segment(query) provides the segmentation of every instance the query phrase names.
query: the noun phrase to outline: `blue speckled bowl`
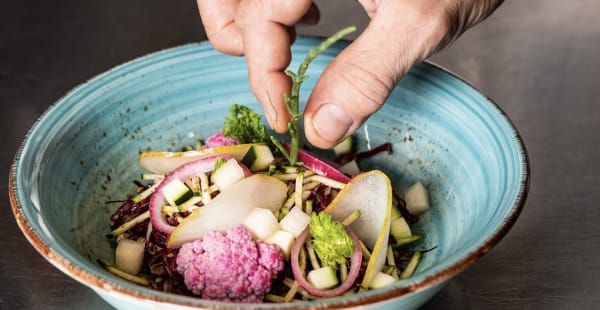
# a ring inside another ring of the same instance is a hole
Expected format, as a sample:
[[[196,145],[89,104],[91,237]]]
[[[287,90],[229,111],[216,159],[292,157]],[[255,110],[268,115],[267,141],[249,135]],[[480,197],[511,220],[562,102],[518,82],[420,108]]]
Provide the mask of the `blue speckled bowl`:
[[[15,159],[10,176],[10,199],[17,222],[32,245],[56,267],[95,291],[113,306],[124,309],[138,309],[169,305],[180,307],[232,308],[239,305],[211,302],[146,289],[113,276],[95,262],[99,258],[111,261],[112,253],[106,240],[109,215],[117,205],[104,203],[112,199],[121,199],[141,170],[137,165],[138,152],[148,149],[178,149],[221,128],[224,116],[233,102],[260,110],[248,87],[244,59],[218,54],[206,43],[183,46],[149,55],[113,69],[76,88],[52,106],[32,128]],[[389,287],[355,295],[312,302],[285,304],[242,305],[244,309],[269,308],[337,308],[357,306],[392,309],[411,309],[422,305],[450,279],[491,249],[510,229],[524,205],[529,183],[528,159],[521,139],[505,114],[491,101],[459,78],[433,65],[425,63],[416,66],[403,78],[384,107],[358,131],[359,146],[364,149],[385,142],[393,142],[394,156],[377,156],[369,165],[385,171],[392,177],[399,192],[418,179],[430,188],[432,210],[423,217],[415,229],[426,236],[420,247],[436,249],[427,253],[414,276]],[[348,43],[339,43],[315,60],[309,69],[310,79],[304,84],[302,96],[306,99],[322,68]],[[293,47],[293,68],[320,39],[300,37]]]

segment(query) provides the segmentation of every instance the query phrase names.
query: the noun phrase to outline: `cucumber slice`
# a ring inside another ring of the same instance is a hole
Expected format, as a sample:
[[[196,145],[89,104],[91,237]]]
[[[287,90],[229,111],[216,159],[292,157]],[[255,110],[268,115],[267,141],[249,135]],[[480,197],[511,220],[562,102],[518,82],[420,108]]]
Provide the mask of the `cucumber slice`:
[[[193,192],[179,179],[175,179],[164,186],[162,190],[164,196],[167,201],[170,205],[175,206],[182,204],[193,196]]]
[[[335,287],[339,284],[336,271],[330,266],[325,266],[320,268],[311,270],[308,274],[307,277],[308,282],[313,286],[318,289],[327,289]]]
[[[264,145],[257,144],[253,144],[244,157],[243,156],[242,163],[245,165],[252,171],[258,171],[267,170],[270,164],[274,161],[274,157],[271,151],[268,146]]]
[[[383,287],[389,285],[390,285],[397,281],[394,277],[383,272],[378,272],[373,278],[370,284],[370,288],[374,289]]]

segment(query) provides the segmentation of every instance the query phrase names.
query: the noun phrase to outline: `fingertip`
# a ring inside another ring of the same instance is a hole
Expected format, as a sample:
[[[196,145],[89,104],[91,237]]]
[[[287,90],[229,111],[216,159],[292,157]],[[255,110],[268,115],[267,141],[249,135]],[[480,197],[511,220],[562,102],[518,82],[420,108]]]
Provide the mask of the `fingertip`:
[[[311,144],[320,148],[329,148],[334,146],[346,137],[353,129],[354,125],[354,121],[351,115],[340,105],[333,103],[326,103],[319,106],[311,113],[305,116],[305,133],[306,137]]]

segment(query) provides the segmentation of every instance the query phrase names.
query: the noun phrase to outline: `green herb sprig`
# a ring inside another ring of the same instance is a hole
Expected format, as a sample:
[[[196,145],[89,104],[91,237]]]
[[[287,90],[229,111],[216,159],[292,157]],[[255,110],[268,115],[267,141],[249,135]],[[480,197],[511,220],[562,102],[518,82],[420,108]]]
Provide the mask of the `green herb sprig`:
[[[262,116],[246,106],[234,104],[230,109],[230,114],[225,119],[223,130],[223,135],[236,138],[241,143],[254,143],[267,142],[268,138],[266,128],[261,122],[261,117]]]
[[[339,31],[316,46],[309,51],[304,60],[300,65],[296,73],[289,70],[285,71],[286,75],[292,78],[292,95],[284,94],[284,102],[290,115],[290,121],[288,124],[288,128],[290,136],[290,149],[289,154],[279,140],[272,136],[271,139],[273,143],[282,153],[286,158],[290,165],[303,165],[298,160],[298,152],[300,140],[299,121],[302,113],[299,106],[299,96],[301,84],[310,77],[305,74],[309,65],[315,58],[329,47],[347,35],[357,30],[355,26],[349,26]]]

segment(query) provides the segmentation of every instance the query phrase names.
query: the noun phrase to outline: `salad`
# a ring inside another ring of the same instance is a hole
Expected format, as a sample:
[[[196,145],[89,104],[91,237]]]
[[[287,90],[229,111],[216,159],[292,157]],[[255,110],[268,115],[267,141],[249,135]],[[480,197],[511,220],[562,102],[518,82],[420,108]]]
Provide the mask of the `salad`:
[[[288,72],[294,81],[292,94],[284,99],[292,117],[289,126],[291,140],[286,143],[269,136],[259,114],[244,106],[233,105],[222,129],[194,147],[178,152],[148,152],[139,154],[139,164],[144,170],[139,181],[135,181],[137,192],[122,203],[110,217],[111,232],[108,237],[115,247],[115,262],[100,262],[109,271],[135,283],[168,292],[198,296],[204,299],[234,302],[289,302],[339,296],[390,285],[413,274],[424,252],[411,250],[405,246],[419,240],[421,236],[413,234],[410,227],[430,207],[426,187],[417,181],[402,198],[393,191],[390,179],[380,170],[360,171],[360,161],[371,156],[385,156],[385,152],[392,152],[389,143],[366,152],[355,152],[352,136],[329,151],[333,156],[329,159],[319,158],[300,146],[298,96],[301,82],[306,79],[305,72],[311,60],[333,43],[354,29],[348,28],[327,39],[309,53],[297,73]]]

